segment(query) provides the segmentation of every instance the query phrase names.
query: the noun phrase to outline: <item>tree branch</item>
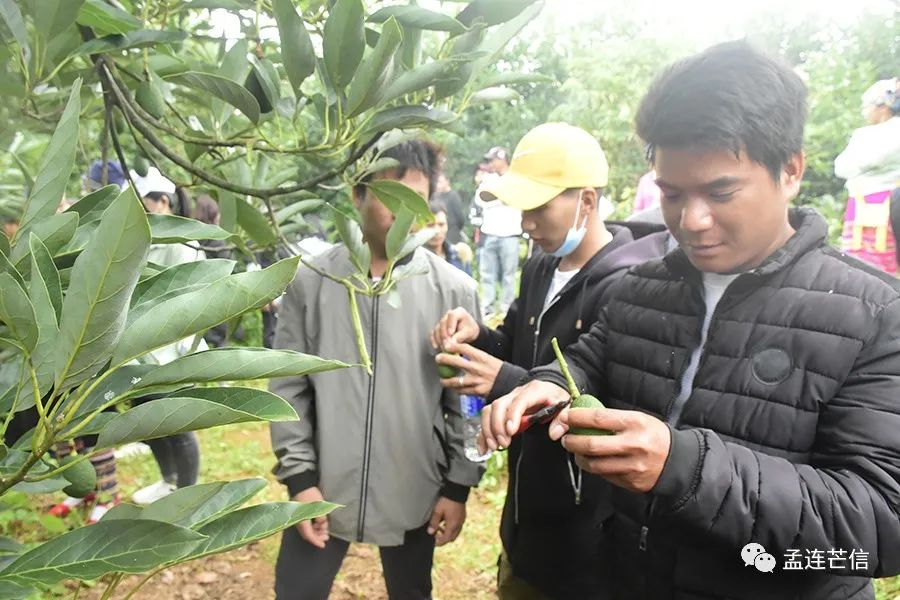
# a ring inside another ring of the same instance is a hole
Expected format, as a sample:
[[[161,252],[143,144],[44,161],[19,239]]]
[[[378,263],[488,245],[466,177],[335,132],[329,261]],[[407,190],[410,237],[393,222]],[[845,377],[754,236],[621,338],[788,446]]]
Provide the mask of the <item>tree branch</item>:
[[[217,187],[240,194],[252,196],[264,199],[305,190],[311,190],[320,183],[338,175],[357,160],[381,138],[381,133],[377,134],[360,147],[350,151],[346,159],[336,167],[292,186],[285,186],[267,189],[255,188],[236,184],[197,168],[187,160],[170,150],[141,119],[139,114],[120,87],[103,56],[99,60],[104,77],[109,84],[119,106],[132,126],[159,152],[169,160],[186,171]]]

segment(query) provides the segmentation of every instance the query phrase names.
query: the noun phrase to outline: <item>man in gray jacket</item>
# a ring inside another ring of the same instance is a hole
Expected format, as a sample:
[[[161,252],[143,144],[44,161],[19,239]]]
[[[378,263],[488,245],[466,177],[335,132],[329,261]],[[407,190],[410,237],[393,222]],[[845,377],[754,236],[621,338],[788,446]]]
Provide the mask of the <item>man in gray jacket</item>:
[[[326,598],[351,541],[378,544],[390,598],[430,598],[433,546],[453,541],[463,526],[468,489],[477,484],[483,470],[463,456],[463,418],[456,393],[442,389],[429,340],[430,329],[446,311],[460,305],[479,315],[475,284],[470,277],[421,247],[411,257],[426,273],[398,282],[399,306],[380,298],[359,297],[359,311],[374,370],[371,376],[362,368],[273,380],[270,389],[293,404],[300,421],[271,424],[272,443],[278,462],[274,472],[295,500],[306,502],[324,499],[344,506],[326,517],[285,530],[276,569],[276,592],[278,600]],[[358,364],[359,360],[346,288],[302,266],[284,297],[274,346]],[[382,155],[397,160],[397,166],[375,174],[374,179],[396,179],[428,199],[435,189],[440,151],[423,141],[412,141],[386,150]],[[385,240],[395,216],[362,184],[353,193],[372,256],[369,277],[383,277],[387,266]],[[346,247],[341,244],[317,257],[314,264],[323,271],[341,278],[353,272]]]

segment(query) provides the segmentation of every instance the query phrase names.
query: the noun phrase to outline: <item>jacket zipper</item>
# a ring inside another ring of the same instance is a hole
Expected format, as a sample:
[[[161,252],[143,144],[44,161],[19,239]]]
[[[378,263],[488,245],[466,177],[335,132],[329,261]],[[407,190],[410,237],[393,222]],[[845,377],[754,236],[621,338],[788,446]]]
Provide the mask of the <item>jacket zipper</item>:
[[[668,403],[665,410],[665,421],[674,428],[681,413],[681,408],[676,415],[676,419],[672,419],[675,407],[681,392],[680,385],[691,361],[689,356],[678,377],[679,389],[672,397]],[[638,549],[643,552],[647,550],[647,540],[649,532],[649,522],[655,509],[658,498],[654,496],[649,503],[645,516],[645,523],[642,525],[639,540]],[[710,328],[707,332],[706,342],[708,342],[712,334],[715,321],[715,316],[721,306],[724,299],[724,294],[716,306],[710,321]],[[704,362],[706,355],[706,343],[704,343],[700,355],[695,373],[695,377],[700,370]],[[701,336],[700,340],[702,343],[702,323],[701,326]],[[687,399],[686,397],[682,404],[686,403]],[[705,300],[701,299],[705,306]]]
[[[374,422],[374,409],[377,355],[378,314],[378,296],[374,296],[372,307],[372,333],[371,352],[372,374],[370,379],[366,413],[363,467],[360,490],[360,502],[358,516],[357,541],[362,543],[364,534],[365,518],[367,498],[369,469],[371,454],[371,440]]]

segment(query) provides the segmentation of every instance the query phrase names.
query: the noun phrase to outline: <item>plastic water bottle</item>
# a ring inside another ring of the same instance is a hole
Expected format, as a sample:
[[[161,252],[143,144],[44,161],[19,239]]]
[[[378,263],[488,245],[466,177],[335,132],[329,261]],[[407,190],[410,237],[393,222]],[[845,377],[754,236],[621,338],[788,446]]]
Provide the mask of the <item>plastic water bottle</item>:
[[[483,462],[487,460],[493,452],[489,450],[482,455],[477,445],[477,439],[481,429],[481,422],[480,413],[485,405],[485,401],[482,397],[473,395],[459,394],[461,409],[464,419],[464,452],[467,459],[473,462]]]

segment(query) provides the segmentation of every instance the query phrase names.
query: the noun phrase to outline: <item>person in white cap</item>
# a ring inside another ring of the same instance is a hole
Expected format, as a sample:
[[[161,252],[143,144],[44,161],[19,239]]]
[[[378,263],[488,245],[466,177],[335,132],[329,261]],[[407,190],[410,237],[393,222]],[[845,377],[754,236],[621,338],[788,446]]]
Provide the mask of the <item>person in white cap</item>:
[[[162,479],[133,493],[133,501],[138,504],[148,504],[171,493],[177,488],[192,485],[197,482],[200,460],[199,446],[194,431],[146,441],[150,447],[161,471]],[[174,182],[166,178],[155,167],[151,167],[143,178],[132,170],[131,175],[137,193],[149,214],[172,215],[180,212],[179,199]],[[204,253],[182,244],[153,244],[148,255],[148,261],[158,266],[167,267],[206,259]],[[148,356],[157,363],[164,364],[188,353],[193,341],[191,337],[151,352]],[[145,402],[158,397],[149,396],[135,400]],[[204,350],[208,347],[202,339],[197,349]]]
[[[572,343],[596,321],[613,282],[618,281],[629,267],[663,255],[666,237],[663,226],[643,223],[608,225],[603,222],[612,210],[602,193],[608,181],[608,163],[599,142],[585,130],[563,123],[547,123],[530,130],[518,144],[508,172],[483,186],[482,198],[522,210],[522,228],[544,252],[529,258],[523,269],[519,294],[512,303],[502,325],[496,331],[481,325],[461,307],[449,311],[432,332],[432,345],[445,351],[436,361],[456,367],[462,375],[443,380],[442,384],[463,394],[483,395],[489,402],[512,391],[533,367],[553,361],[551,341],[555,337],[563,348]],[[515,437],[509,447],[509,481],[500,532],[503,544],[498,585],[500,599],[559,598],[604,599],[604,584],[595,566],[599,559],[596,534],[610,514],[609,485],[600,478],[584,475],[563,448],[549,439],[546,425],[537,425]]]
[[[485,316],[493,314],[504,314],[515,297],[515,279],[519,261],[519,249],[522,230],[520,224],[521,212],[513,206],[502,202],[495,197],[484,197],[481,192],[489,182],[494,181],[505,174],[510,167],[508,151],[500,147],[493,147],[483,157],[484,169],[486,173],[475,196],[475,204],[481,208],[479,270],[482,298],[482,310]]]
[[[897,78],[880,80],[868,88],[862,97],[862,113],[868,125],[854,131],[847,146],[835,160],[835,175],[847,180],[848,200],[844,221],[842,248],[845,252],[881,268],[892,275],[896,274],[898,262],[895,235],[900,219],[900,195],[896,191],[900,186],[900,95]]]

